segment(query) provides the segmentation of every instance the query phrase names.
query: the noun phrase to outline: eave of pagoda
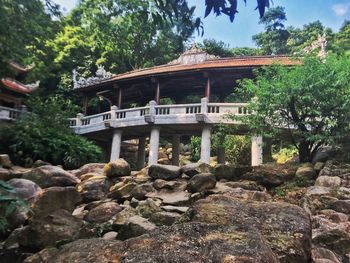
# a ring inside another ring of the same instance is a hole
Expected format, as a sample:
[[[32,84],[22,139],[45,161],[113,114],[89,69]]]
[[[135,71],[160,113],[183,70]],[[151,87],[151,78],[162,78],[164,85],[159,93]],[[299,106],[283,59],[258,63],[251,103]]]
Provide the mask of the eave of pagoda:
[[[39,82],[38,82],[34,84],[24,84],[20,82],[10,78],[4,78],[2,79],[1,80],[1,87],[2,87],[15,93],[26,95],[31,93],[38,89],[39,85]]]

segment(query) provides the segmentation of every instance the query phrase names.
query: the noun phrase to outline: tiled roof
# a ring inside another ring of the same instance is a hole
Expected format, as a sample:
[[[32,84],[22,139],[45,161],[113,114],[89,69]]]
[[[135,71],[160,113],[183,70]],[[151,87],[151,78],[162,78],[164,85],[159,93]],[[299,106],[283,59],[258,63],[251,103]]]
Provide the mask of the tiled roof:
[[[299,64],[297,61],[289,57],[283,56],[262,56],[260,57],[250,57],[228,58],[224,58],[208,60],[202,63],[194,64],[178,64],[157,66],[155,67],[137,70],[121,74],[116,75],[109,80],[108,81],[124,80],[129,79],[136,78],[140,77],[153,76],[166,73],[171,73],[187,71],[192,71],[209,69],[232,68],[257,67],[265,66],[275,64],[290,65],[294,65]]]
[[[12,79],[6,78],[2,79],[1,78],[1,83],[2,83],[4,87],[12,91],[23,94],[28,94],[32,92],[37,89],[39,85],[37,84],[39,83],[35,84],[26,85],[22,83]]]

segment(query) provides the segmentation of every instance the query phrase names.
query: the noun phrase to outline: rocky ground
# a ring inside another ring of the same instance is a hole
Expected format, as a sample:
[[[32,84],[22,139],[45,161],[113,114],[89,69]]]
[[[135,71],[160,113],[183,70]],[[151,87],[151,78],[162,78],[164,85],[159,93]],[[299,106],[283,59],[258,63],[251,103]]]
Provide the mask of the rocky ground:
[[[223,165],[211,166],[194,162],[181,167],[166,165],[154,165],[137,172],[132,172],[128,163],[122,159],[106,164],[89,164],[70,172],[43,162],[36,162],[35,167],[30,169],[12,166],[6,155],[0,155],[0,180],[4,180],[16,190],[15,194],[29,202],[30,211],[20,206],[12,216],[8,232],[3,234],[0,249],[0,262],[171,262],[291,262],[344,263],[350,261],[350,165],[336,163],[335,161],[319,162],[314,165],[275,165],[269,164],[254,168]]]

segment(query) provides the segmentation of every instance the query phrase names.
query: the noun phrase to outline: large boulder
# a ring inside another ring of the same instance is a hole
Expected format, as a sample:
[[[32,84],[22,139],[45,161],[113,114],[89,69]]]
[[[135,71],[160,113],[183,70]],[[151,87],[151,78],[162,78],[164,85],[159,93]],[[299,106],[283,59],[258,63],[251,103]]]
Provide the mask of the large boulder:
[[[181,168],[177,166],[169,165],[160,165],[156,164],[158,165],[153,165],[149,167],[148,173],[151,178],[155,179],[172,180],[180,177],[181,173]]]
[[[70,173],[62,169],[61,167],[48,165],[43,165],[45,166],[38,167],[33,169],[27,173],[23,175],[23,179],[31,180],[37,184],[42,188],[46,188],[56,186],[63,186],[61,187],[70,186],[75,186],[76,184],[80,182],[80,180],[76,177]]]
[[[190,177],[192,177],[197,174],[202,173],[210,173],[212,168],[211,167],[210,165],[205,163],[199,162],[195,163],[190,163],[186,165],[182,166],[182,172]]]
[[[329,249],[335,252],[343,257],[350,251],[350,233],[348,230],[344,230],[335,228],[329,230],[327,229],[318,233],[318,234],[313,237],[313,244]]]
[[[84,217],[84,220],[89,222],[92,223],[101,223],[106,222],[121,211],[122,211],[122,207],[118,204],[114,202],[107,202],[99,205],[90,210]]]
[[[78,219],[71,215],[71,213],[65,210],[58,210],[53,213],[43,218],[38,218],[33,220],[26,228],[21,234],[19,241],[20,245],[27,248],[37,251],[49,246],[54,246],[60,241],[76,240],[79,236],[79,230],[82,225],[82,221]]]
[[[216,180],[214,175],[209,173],[200,173],[202,174],[197,174],[192,177],[189,181],[187,186],[187,190],[190,192],[194,193],[197,192],[201,192],[214,188],[216,184]]]
[[[276,263],[279,262],[276,256],[266,243],[264,237],[254,230],[247,228],[246,229],[234,226],[224,226],[201,223],[189,223],[185,224],[179,224],[155,230],[138,237],[127,240],[122,242],[118,241],[109,241],[101,239],[78,240],[72,243],[63,246],[61,250],[52,258],[52,262],[99,262],[103,263],[112,262],[128,262],[132,263],[147,262],[196,262],[200,263],[211,262],[221,262],[225,263],[232,262]]]
[[[42,192],[42,189],[35,183],[29,180],[24,179],[20,178],[16,178],[9,180],[7,183],[12,186],[15,191],[16,191],[16,195],[20,198],[30,203],[30,204],[34,202]]]
[[[136,212],[143,217],[147,218],[151,217],[154,213],[162,211],[158,203],[156,203],[153,199],[149,198],[143,201],[140,201],[136,209]]]
[[[103,170],[105,175],[110,178],[118,177],[129,176],[131,172],[130,164],[123,159],[117,159],[116,161],[110,162],[104,166]]]
[[[154,231],[156,229],[156,225],[149,221],[149,220],[137,215],[129,218],[125,224],[119,229],[118,234],[118,239],[123,240],[142,235],[148,232]]]
[[[240,179],[244,174],[251,171],[252,169],[252,167],[248,166],[232,166],[223,164],[219,164],[215,166],[214,171],[215,176],[217,180],[225,179],[231,181],[236,181]]]
[[[43,192],[39,195],[37,200],[33,203],[33,209],[34,217],[38,218],[40,217],[44,217],[48,215],[57,210],[63,209],[72,212],[75,208],[76,204],[81,201],[81,196],[74,187],[51,187],[43,190]]]
[[[281,165],[277,165],[265,164],[260,166],[254,167],[252,171],[245,174],[242,179],[253,181],[255,181],[259,184],[269,189],[282,185],[285,182],[290,180],[294,178],[297,167],[289,164]]]
[[[116,199],[120,201],[129,200],[132,198],[131,194],[133,190],[137,185],[136,183],[130,182],[130,183],[123,184],[125,183],[119,183],[122,185],[118,187],[112,187],[111,191],[108,193],[108,197],[111,198]]]
[[[315,186],[329,187],[333,188],[340,187],[341,185],[341,178],[337,176],[320,176],[316,179]]]
[[[300,167],[299,167],[296,172],[296,174],[295,174],[297,178],[303,178],[301,179],[311,180],[316,178],[317,174],[313,166],[311,165],[305,165]]]
[[[147,184],[136,185],[132,190],[130,194],[131,196],[132,197],[138,200],[143,200],[147,199],[147,194],[148,194],[155,191],[155,190],[152,184],[150,183],[145,183]]]
[[[311,255],[311,224],[309,216],[300,207],[280,202],[256,202],[241,200],[234,197],[229,194],[219,195],[212,195],[195,203],[190,214],[192,221],[196,221],[225,226],[232,226],[246,228],[252,227],[266,239],[266,243],[278,257],[281,262],[286,262],[290,263],[299,262],[309,262]]]
[[[103,174],[103,170],[106,164],[104,163],[89,163],[84,165],[78,169],[70,171],[73,174],[79,178],[83,175],[86,174],[90,173]]]
[[[93,176],[77,185],[76,188],[81,195],[83,202],[86,203],[103,199],[107,194],[109,185],[107,181],[105,176]]]
[[[9,156],[10,155],[4,154],[0,154],[0,167],[7,168],[5,169],[10,169],[13,165]]]
[[[10,170],[6,169],[0,167],[0,180],[5,181],[10,180],[12,177],[12,173],[11,175]]]

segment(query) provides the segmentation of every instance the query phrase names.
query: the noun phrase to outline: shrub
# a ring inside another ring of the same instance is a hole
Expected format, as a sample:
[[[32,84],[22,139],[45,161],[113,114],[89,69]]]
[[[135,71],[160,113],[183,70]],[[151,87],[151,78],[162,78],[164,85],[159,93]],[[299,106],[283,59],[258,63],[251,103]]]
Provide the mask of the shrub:
[[[34,161],[40,159],[58,165],[62,165],[66,168],[72,169],[89,162],[96,162],[101,160],[101,149],[85,138],[74,134],[68,126],[67,116],[73,116],[71,105],[59,98],[52,98],[44,100],[36,98],[29,102],[31,113],[17,121],[14,125],[8,126],[1,131],[0,142],[0,150],[9,154],[14,162],[23,165],[30,164]]]
[[[297,148],[293,146],[288,146],[290,147],[280,149],[277,153],[273,154],[273,159],[279,164],[283,164],[291,160],[298,155],[298,150]]]
[[[191,156],[191,161],[196,162],[200,160],[201,141],[201,137],[199,136],[191,136],[190,140]]]

